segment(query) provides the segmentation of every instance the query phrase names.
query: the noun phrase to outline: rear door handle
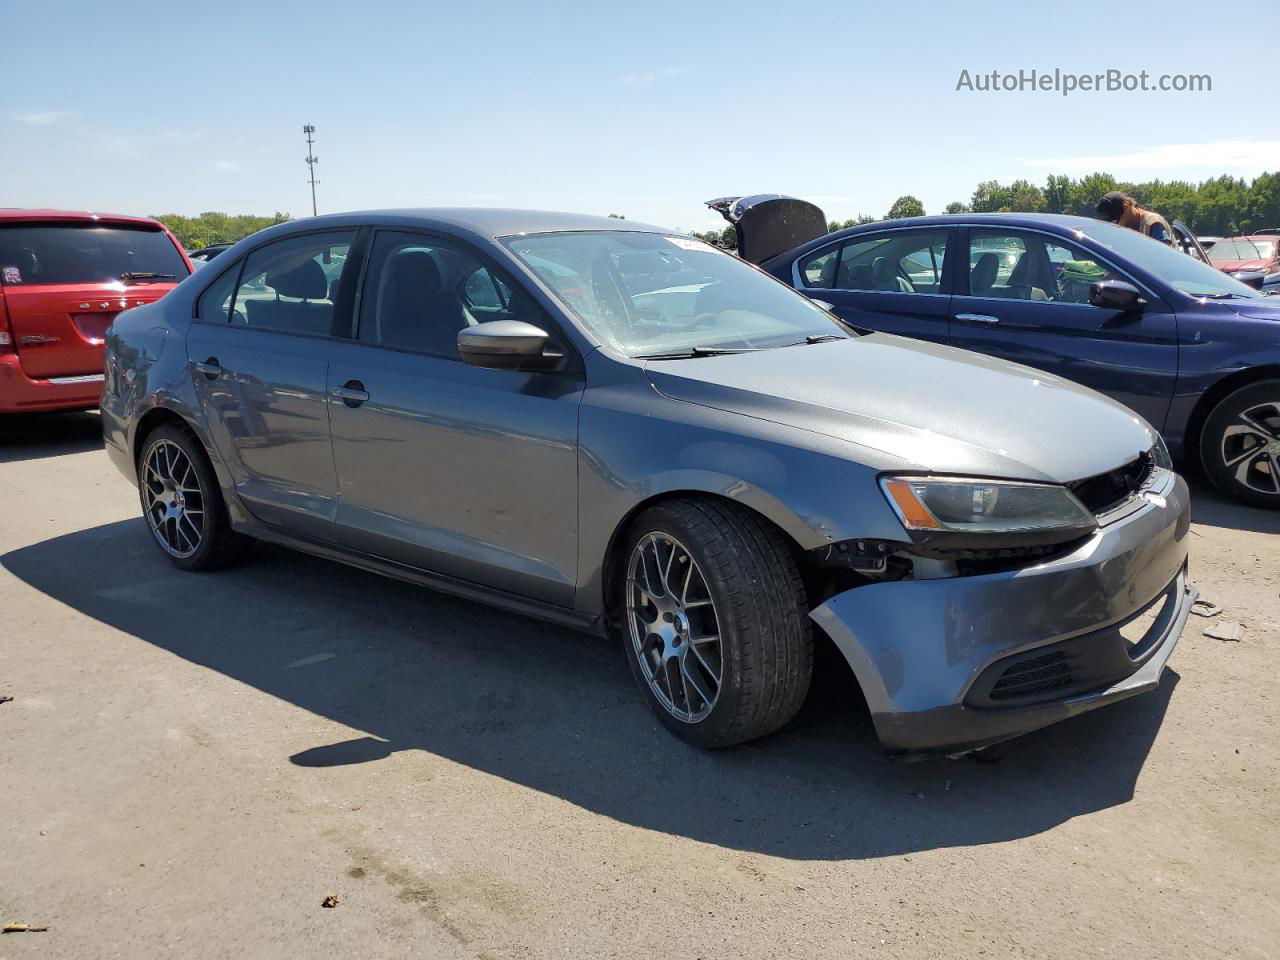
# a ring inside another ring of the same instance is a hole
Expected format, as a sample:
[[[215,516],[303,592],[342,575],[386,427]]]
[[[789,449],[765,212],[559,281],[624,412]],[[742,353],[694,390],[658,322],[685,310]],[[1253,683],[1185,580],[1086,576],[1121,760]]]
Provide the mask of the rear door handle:
[[[346,406],[353,408],[359,407],[371,397],[359,380],[349,380],[345,385],[334,387],[332,391],[333,396],[343,401]]]
[[[998,317],[983,314],[969,313],[960,313],[955,316],[955,320],[967,322],[975,322],[987,324],[996,324],[1000,322]]]
[[[210,357],[204,361],[197,361],[194,365],[196,370],[207,378],[211,380],[215,379],[223,373],[223,369],[220,365],[216,357]]]

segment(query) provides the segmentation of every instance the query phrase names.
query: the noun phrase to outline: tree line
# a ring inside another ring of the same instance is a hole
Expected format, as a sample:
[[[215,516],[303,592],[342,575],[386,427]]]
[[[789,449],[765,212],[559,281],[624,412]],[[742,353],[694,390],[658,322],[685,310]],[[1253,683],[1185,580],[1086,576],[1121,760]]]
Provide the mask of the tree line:
[[[267,227],[290,220],[289,214],[278,212],[271,216],[234,215],[209,210],[193,218],[175,214],[161,214],[153,217],[171,230],[183,248],[189,251],[195,251],[213,244],[231,243]]]
[[[1238,236],[1258,229],[1280,227],[1280,173],[1264,173],[1250,181],[1225,175],[1201,182],[1151,180],[1139,183],[1119,180],[1110,174],[1099,172],[1077,179],[1062,175],[1048,175],[1043,187],[1023,178],[1005,185],[994,179],[978,184],[968,202],[955,201],[945,206],[942,213],[1023,212],[1095,216],[1096,202],[1106,193],[1117,189],[1131,195],[1141,207],[1159,212],[1169,220],[1179,219],[1198,235]],[[882,219],[927,215],[923,204],[913,195],[903,195],[895,201]],[[737,244],[733,226],[724,229],[692,233],[701,240],[730,248]],[[856,218],[828,223],[832,231],[878,220],[863,213]]]

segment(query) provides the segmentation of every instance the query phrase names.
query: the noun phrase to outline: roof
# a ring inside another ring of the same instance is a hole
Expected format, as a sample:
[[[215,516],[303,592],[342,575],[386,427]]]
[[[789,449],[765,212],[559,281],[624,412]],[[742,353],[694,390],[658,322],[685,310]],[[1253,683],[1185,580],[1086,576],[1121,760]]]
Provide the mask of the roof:
[[[376,222],[408,224],[468,232],[474,235],[491,238],[533,233],[594,230],[670,233],[674,231],[661,227],[623,219],[562,212],[499,208],[460,208],[406,208],[354,211],[289,222],[294,227],[303,224],[339,224]]]
[[[149,217],[145,217],[86,211],[31,208],[0,208],[0,222],[56,221],[61,222],[102,222],[155,228],[161,226],[159,222]]]

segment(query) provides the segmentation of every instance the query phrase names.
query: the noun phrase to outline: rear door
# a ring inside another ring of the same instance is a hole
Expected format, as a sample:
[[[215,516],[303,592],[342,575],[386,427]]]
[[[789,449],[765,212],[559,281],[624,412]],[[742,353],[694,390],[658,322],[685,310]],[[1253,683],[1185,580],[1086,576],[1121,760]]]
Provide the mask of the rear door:
[[[105,331],[119,311],[157,300],[190,272],[185,259],[167,233],[161,230],[114,224],[39,222],[0,223],[0,279],[15,347],[24,373],[34,380],[102,374]]]
[[[1009,228],[968,228],[967,233],[967,276],[957,278],[961,285],[953,299],[952,344],[1035,367],[1098,390],[1137,411],[1158,430],[1163,426],[1175,385],[1178,368],[1177,324],[1172,308],[1146,290],[1147,306],[1130,314],[1096,307],[1088,302],[1089,286],[1100,279],[1132,280],[1082,247],[1054,235]]]
[[[857,234],[806,254],[793,263],[792,285],[810,297],[830,303],[836,315],[856,326],[942,343],[948,342],[951,300],[947,266],[953,231],[950,227],[916,227]]]
[[[333,536],[337,484],[331,448],[326,387],[335,324],[349,330],[349,308],[339,296],[355,235],[351,229],[293,235],[261,246],[234,264],[215,263],[210,272],[226,267],[201,296],[186,342],[195,387],[214,445],[231,472],[238,495],[255,517],[296,534],[328,540]]]

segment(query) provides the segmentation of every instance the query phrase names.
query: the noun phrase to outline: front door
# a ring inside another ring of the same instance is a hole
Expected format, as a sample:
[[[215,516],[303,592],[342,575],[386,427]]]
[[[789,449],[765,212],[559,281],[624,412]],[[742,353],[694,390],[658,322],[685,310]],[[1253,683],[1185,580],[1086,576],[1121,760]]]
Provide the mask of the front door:
[[[332,538],[337,486],[330,443],[327,395],[327,374],[336,314],[334,298],[353,237],[351,230],[295,236],[265,245],[225,271],[202,295],[187,339],[188,361],[194,366],[193,379],[216,450],[233,475],[235,489],[248,510],[261,520],[301,535],[324,539]]]
[[[1087,301],[1091,283],[1105,279],[1127,280],[1081,246],[1055,236],[1007,228],[969,228],[968,233],[968,293],[953,298],[952,344],[1035,367],[1098,390],[1135,410],[1158,430],[1163,426],[1174,389],[1178,370],[1177,324],[1173,311],[1155,296],[1147,295],[1148,304],[1139,311],[1125,313],[1093,306]]]
[[[951,230],[937,227],[902,229],[850,236],[843,241],[804,256],[796,265],[799,289],[810,297],[831,303],[837,316],[858,327],[943,343],[949,339],[950,297],[945,283],[944,269]]]
[[[423,234],[378,231],[361,288],[357,339],[336,343],[328,380],[331,430],[340,494],[337,515],[338,537],[351,548],[456,578],[568,607],[577,577],[577,422],[583,383],[579,373],[527,373],[471,367],[458,359],[457,335],[465,326],[501,319],[526,320],[558,336],[549,320],[515,283],[458,241]]]

